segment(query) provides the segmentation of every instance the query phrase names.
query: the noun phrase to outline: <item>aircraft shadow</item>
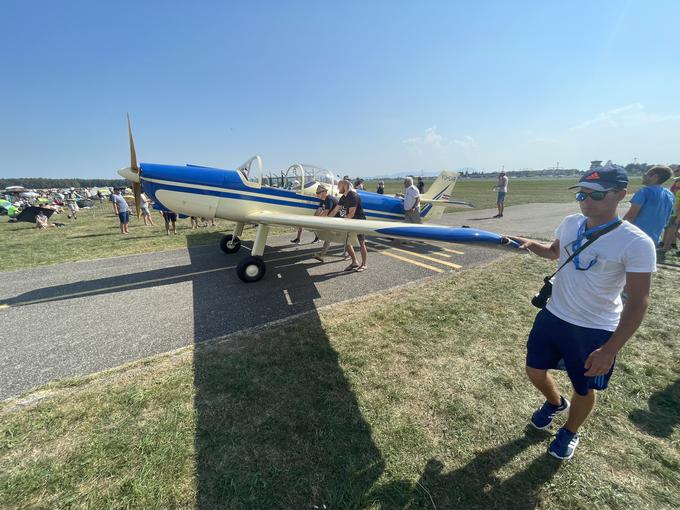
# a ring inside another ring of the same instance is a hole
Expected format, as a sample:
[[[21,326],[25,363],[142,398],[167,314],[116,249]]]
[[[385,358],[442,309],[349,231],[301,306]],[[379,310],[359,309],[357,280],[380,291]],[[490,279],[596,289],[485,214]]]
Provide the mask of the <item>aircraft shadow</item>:
[[[296,283],[285,287],[290,301],[276,287],[278,279],[270,279],[269,299],[245,298],[235,302],[227,292],[215,297],[212,278],[193,280],[194,332],[195,341],[194,366],[196,433],[195,438],[197,507],[201,509],[226,508],[325,508],[360,508],[365,496],[384,469],[384,461],[372,438],[370,426],[364,419],[315,308],[314,299],[320,296],[304,265],[286,263],[286,281]],[[249,314],[268,319],[285,318],[296,312],[309,312],[304,316],[270,329],[243,335],[221,342],[200,343],[229,332],[229,326],[218,318],[225,308],[237,306],[243,316]],[[254,294],[258,286],[242,285]]]
[[[560,461],[542,453],[537,457],[522,471],[505,480],[500,479],[496,473],[518,455],[531,446],[546,440],[546,433],[527,428],[526,434],[500,446],[479,453],[468,464],[447,473],[444,464],[433,458],[428,461],[417,483],[413,484],[410,480],[397,481],[382,487],[369,495],[370,499],[381,502],[380,508],[401,509],[428,509],[435,508],[458,509],[488,509],[493,508],[529,510],[536,508],[539,502],[538,490],[551,480],[560,467]]]
[[[674,429],[680,422],[680,379],[679,379],[662,390],[652,394],[649,400],[649,411],[640,409],[632,411],[629,415],[630,420],[644,431],[655,436],[668,438],[672,435]]]

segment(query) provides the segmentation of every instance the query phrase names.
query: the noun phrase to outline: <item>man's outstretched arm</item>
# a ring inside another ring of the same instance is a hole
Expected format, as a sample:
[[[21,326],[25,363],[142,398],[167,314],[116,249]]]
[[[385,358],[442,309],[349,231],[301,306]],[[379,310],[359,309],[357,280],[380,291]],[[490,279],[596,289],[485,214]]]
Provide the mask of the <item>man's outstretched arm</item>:
[[[508,237],[520,243],[520,249],[526,249],[539,256],[547,259],[554,260],[558,259],[560,247],[559,239],[555,239],[551,244],[540,243],[540,242],[516,236],[510,236]]]

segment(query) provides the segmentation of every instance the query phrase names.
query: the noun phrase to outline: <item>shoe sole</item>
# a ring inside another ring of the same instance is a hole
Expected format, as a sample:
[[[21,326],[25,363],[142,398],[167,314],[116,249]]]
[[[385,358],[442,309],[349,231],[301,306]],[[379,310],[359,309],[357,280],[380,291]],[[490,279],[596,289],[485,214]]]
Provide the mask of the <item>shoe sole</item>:
[[[540,430],[545,430],[549,429],[554,419],[554,417],[548,424],[543,427],[540,427],[534,424],[532,420],[530,420],[530,425],[534,427],[535,429]],[[569,400],[565,398],[565,400],[567,404],[566,408],[562,410],[556,412],[556,414],[562,414],[566,412],[570,409],[571,404]]]
[[[548,451],[549,455],[550,455],[557,459],[562,460],[569,460],[574,456],[576,447],[580,444],[580,439],[577,439],[575,446],[574,444],[574,449],[571,454],[571,455],[564,457],[562,457],[553,452],[549,449]]]

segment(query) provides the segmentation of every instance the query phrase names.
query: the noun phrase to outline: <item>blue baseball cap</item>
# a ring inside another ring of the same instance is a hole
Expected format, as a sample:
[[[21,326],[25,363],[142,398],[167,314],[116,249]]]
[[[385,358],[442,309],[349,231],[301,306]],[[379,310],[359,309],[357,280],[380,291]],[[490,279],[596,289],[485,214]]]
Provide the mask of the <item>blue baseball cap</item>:
[[[569,187],[569,189],[580,188],[585,188],[600,191],[607,191],[617,189],[624,189],[628,187],[628,177],[623,167],[609,161],[602,167],[596,168],[585,173],[580,179],[577,185]]]

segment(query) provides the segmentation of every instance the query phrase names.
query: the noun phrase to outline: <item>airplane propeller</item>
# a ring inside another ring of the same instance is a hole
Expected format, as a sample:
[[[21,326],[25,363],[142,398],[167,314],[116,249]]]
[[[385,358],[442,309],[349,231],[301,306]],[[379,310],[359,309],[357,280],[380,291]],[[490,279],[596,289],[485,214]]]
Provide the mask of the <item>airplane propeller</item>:
[[[135,204],[136,213],[138,220],[141,218],[141,169],[138,165],[132,132],[129,113],[128,112],[127,117],[130,151],[130,170],[137,175],[137,179],[132,181],[132,186]]]

